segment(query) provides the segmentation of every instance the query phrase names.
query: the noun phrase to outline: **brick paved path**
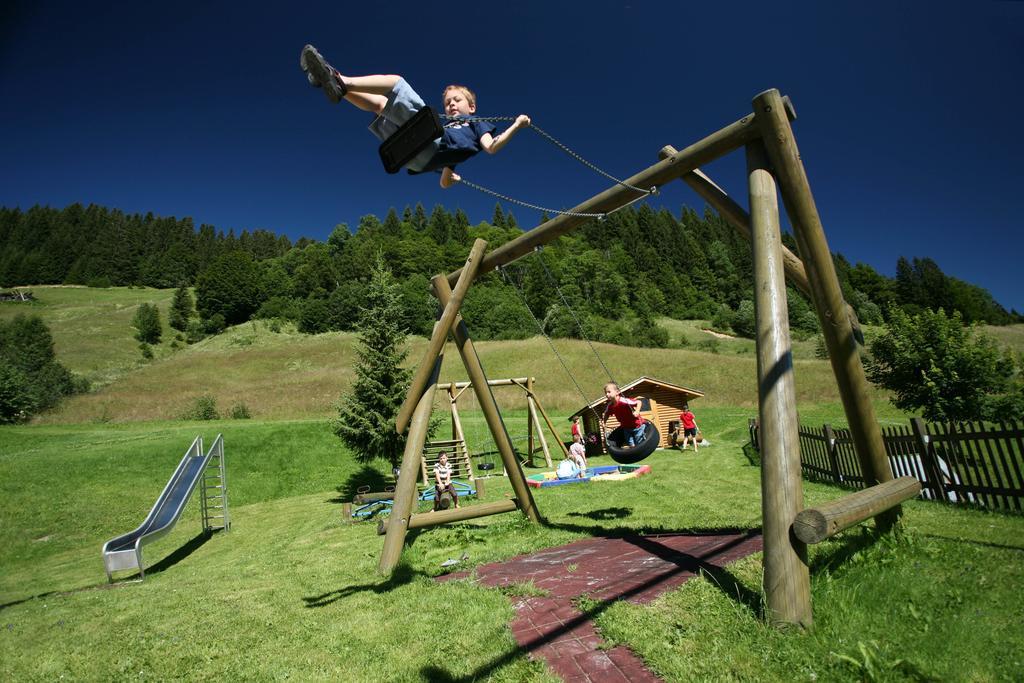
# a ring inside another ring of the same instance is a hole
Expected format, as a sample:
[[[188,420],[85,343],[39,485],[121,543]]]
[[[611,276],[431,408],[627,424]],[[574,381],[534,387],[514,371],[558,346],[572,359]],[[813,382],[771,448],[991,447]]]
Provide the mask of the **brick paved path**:
[[[478,580],[486,586],[499,586],[530,581],[537,587],[548,592],[546,597],[517,598],[515,604],[516,616],[511,626],[518,643],[534,657],[542,657],[566,681],[620,682],[659,681],[627,647],[620,646],[607,650],[597,649],[602,641],[594,627],[591,614],[583,613],[571,601],[582,594],[602,602],[623,599],[643,604],[692,578],[702,568],[718,568],[762,549],[760,534],[750,533],[703,535],[682,534],[588,539],[503,562],[484,565],[477,569]],[[467,572],[438,577],[440,581],[467,577]]]

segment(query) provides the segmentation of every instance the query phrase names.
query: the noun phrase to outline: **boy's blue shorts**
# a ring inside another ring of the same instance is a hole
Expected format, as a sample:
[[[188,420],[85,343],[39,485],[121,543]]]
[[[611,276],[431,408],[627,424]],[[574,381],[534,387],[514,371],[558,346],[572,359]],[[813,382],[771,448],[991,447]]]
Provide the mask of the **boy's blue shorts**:
[[[396,132],[399,127],[425,106],[424,101],[411,87],[404,78],[400,78],[387,97],[387,103],[382,113],[370,124],[369,129],[379,140],[384,141]],[[421,171],[439,150],[438,138],[404,166],[413,171]]]

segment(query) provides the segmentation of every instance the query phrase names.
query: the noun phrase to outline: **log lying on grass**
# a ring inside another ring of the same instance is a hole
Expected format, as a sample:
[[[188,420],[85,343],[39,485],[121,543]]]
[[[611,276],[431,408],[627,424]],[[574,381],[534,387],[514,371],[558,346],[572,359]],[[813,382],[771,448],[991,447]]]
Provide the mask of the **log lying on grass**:
[[[514,498],[494,502],[430,512],[413,514],[409,520],[408,529],[421,528],[513,511],[517,509],[517,503]],[[383,535],[387,529],[387,520],[380,520],[378,527],[378,535]]]
[[[792,525],[793,532],[798,539],[807,544],[819,543],[846,529],[880,513],[910,498],[917,496],[921,490],[921,483],[913,477],[900,477],[848,495],[818,507],[806,509],[797,514]]]

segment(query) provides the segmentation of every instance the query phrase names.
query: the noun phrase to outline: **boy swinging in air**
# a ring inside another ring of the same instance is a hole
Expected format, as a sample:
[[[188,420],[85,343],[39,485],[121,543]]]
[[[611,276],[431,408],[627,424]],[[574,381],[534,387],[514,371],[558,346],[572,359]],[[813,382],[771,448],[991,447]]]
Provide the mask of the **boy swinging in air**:
[[[321,88],[332,103],[338,103],[343,99],[362,110],[378,115],[369,127],[372,133],[383,142],[425,106],[422,99],[400,75],[345,76],[329,65],[313,46],[305,45],[300,56],[300,65],[312,86]],[[482,150],[494,154],[504,147],[519,130],[530,125],[529,116],[519,115],[511,126],[498,135],[494,134],[496,128],[491,122],[453,120],[445,125],[443,136],[436,139],[404,166],[412,173],[441,171],[440,185],[445,189],[461,179],[453,169]],[[444,113],[451,117],[468,118],[477,112],[475,94],[465,85],[448,85],[443,92]]]

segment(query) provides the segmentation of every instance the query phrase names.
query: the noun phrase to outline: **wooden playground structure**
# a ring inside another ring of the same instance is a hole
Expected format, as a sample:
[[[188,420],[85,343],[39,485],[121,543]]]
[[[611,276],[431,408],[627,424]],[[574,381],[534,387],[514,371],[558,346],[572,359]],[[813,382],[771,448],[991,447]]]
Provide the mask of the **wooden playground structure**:
[[[452,474],[457,477],[462,476],[471,480],[479,476],[474,470],[471,455],[471,448],[463,428],[458,407],[458,400],[466,390],[473,388],[473,381],[460,381],[437,385],[437,391],[445,393],[450,406],[451,440],[434,440],[424,445],[421,471],[423,486],[429,485],[429,472],[441,450],[456,454],[455,460],[463,465],[464,474]],[[534,390],[535,377],[488,379],[488,387],[518,387],[525,395],[527,410],[527,446],[524,454],[532,467],[538,444],[543,454],[546,466],[553,467],[550,447],[544,432],[543,421],[560,450],[560,457],[567,456],[568,450]],[[477,469],[483,468],[478,464]]]
[[[681,150],[664,146],[659,162],[486,254],[486,241],[476,240],[462,269],[432,278],[432,291],[443,308],[396,422],[398,433],[409,432],[379,565],[381,573],[389,573],[397,566],[408,530],[516,510],[538,523],[540,516],[465,323],[458,313],[469,287],[477,277],[513,261],[567,233],[593,217],[621,208],[649,193],[639,188],[657,188],[681,178],[752,243],[754,265],[758,392],[761,433],[762,528],[764,553],[763,579],[768,619],[775,625],[810,625],[812,616],[806,542],[816,542],[873,516],[878,530],[888,530],[898,521],[901,503],[921,489],[906,482],[894,483],[858,350],[859,325],[842,296],[836,272],[790,122],[797,117],[789,101],[773,88],[755,96],[750,114]],[[793,366],[785,287],[786,280],[809,295],[818,315],[862,471],[871,487],[805,514],[796,527],[797,516],[804,511]],[[452,335],[512,486],[515,498],[432,513],[413,514],[417,480],[445,344]],[[698,168],[743,147],[747,162],[749,213],[733,201]],[[782,245],[777,195],[780,191],[803,261]],[[794,529],[817,531],[797,534]]]

